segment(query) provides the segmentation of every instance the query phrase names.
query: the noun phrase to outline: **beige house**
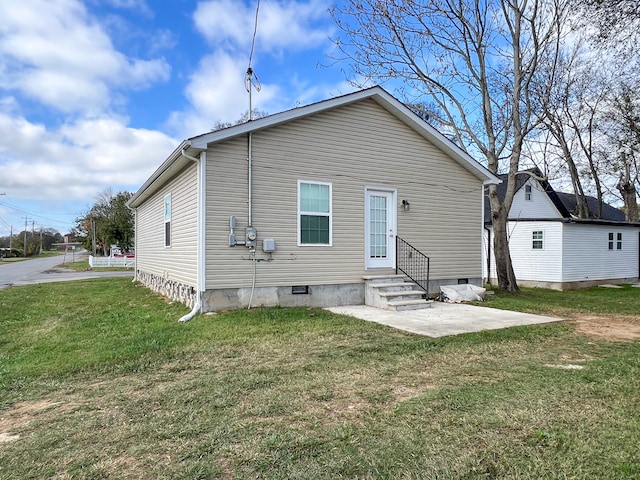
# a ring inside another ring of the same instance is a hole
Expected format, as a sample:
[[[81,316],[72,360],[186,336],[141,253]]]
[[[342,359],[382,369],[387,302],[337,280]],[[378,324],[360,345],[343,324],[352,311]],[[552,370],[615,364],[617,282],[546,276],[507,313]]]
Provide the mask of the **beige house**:
[[[333,306],[365,303],[365,278],[392,276],[406,268],[398,262],[413,262],[421,252],[429,258],[427,281],[421,273],[422,288],[435,293],[439,285],[463,282],[482,284],[483,186],[499,180],[382,88],[375,87],[184,140],[129,201],[136,218],[136,280],[169,297],[185,302],[196,312],[265,305]],[[403,259],[397,259],[397,245],[403,245]],[[405,241],[413,247],[407,253]]]

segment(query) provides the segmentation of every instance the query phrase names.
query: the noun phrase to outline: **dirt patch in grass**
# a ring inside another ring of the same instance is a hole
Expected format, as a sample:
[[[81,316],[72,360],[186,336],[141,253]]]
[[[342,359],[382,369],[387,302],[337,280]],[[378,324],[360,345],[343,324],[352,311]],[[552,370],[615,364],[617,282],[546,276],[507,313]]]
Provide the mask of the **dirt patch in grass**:
[[[620,315],[613,316],[591,315],[577,315],[570,319],[576,327],[576,332],[583,334],[595,339],[610,341],[616,341],[631,342],[640,339],[640,317]]]
[[[55,402],[48,399],[43,399],[34,401],[18,403],[0,414],[0,443],[8,442],[17,440],[21,437],[15,432],[28,426],[31,422],[45,413],[52,412],[56,415],[72,410],[77,405],[61,402]]]

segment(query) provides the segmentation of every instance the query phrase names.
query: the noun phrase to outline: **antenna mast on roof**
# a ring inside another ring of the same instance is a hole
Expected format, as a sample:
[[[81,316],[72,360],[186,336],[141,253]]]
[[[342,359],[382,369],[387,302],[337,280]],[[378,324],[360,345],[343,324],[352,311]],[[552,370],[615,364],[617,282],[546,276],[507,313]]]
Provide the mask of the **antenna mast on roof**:
[[[245,78],[245,87],[249,95],[249,108],[248,119],[253,120],[252,91],[254,87],[258,93],[261,89],[261,84],[251,65],[253,56],[258,24],[258,16],[260,4],[260,0],[257,0],[256,12],[255,16],[253,37],[252,38],[251,48],[248,66]]]

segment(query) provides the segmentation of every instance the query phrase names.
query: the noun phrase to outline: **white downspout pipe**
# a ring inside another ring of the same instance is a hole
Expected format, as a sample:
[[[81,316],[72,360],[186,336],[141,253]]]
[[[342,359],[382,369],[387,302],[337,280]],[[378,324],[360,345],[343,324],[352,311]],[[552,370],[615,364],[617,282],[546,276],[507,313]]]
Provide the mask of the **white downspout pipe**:
[[[137,273],[138,271],[137,266],[138,260],[137,249],[138,229],[137,208],[133,208],[134,220],[134,247],[135,251],[134,262],[134,274],[132,282],[137,282]]]
[[[251,227],[252,225],[252,132],[249,132],[248,135],[248,226]]]
[[[197,222],[197,284],[196,301],[191,311],[187,314],[181,317],[178,321],[184,323],[190,320],[200,311],[202,304],[201,299],[205,284],[204,281],[205,259],[205,221],[206,217],[205,204],[206,197],[205,193],[206,183],[206,152],[200,152],[200,158],[193,157],[187,154],[184,148],[181,155],[197,164],[198,172],[197,207],[198,211]]]

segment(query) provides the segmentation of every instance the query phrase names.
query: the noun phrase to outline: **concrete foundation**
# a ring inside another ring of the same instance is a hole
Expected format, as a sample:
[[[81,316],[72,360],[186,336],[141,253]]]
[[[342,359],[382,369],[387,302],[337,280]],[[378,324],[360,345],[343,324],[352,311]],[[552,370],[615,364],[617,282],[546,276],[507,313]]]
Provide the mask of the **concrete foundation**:
[[[322,307],[328,307],[348,305],[364,305],[364,282],[355,284],[333,285],[308,285],[308,293],[294,294],[291,286],[273,287],[256,287],[251,297],[251,287],[243,288],[219,289],[204,291],[202,299],[202,312],[229,310],[248,307],[251,300],[251,307],[272,306],[292,307],[297,306]]]
[[[318,307],[333,307],[349,305],[365,305],[365,285],[364,281],[360,283],[301,286],[306,288],[297,289],[305,293],[294,293],[293,286],[256,287],[253,293],[251,287],[221,289],[213,289],[203,292],[201,300],[201,312],[232,310],[242,308],[247,308],[251,301],[251,307],[274,306],[293,307],[297,306]],[[162,276],[138,270],[136,274],[136,279],[152,290],[172,300],[182,302],[191,309],[195,305],[197,294],[195,287],[183,284],[166,278]],[[459,279],[440,279],[429,281],[429,290],[432,297],[438,294],[440,285],[458,284]],[[481,278],[468,278],[468,283],[481,286]]]
[[[583,288],[588,288],[603,284],[612,284],[616,285],[631,284],[637,283],[639,281],[638,277],[631,277],[629,278],[603,279],[588,279],[580,281],[560,282],[550,282],[530,280],[522,280],[518,279],[517,282],[520,287],[531,288],[540,288],[551,289],[560,291],[575,290]],[[490,281],[491,286],[496,286],[499,284],[495,278]]]
[[[481,277],[473,277],[471,278],[462,278],[442,279],[430,280],[428,289],[430,298],[436,297],[440,292],[440,286],[463,284],[467,283],[481,287],[483,286],[483,282]]]
[[[181,302],[191,308],[195,305],[196,297],[196,289],[192,286],[185,285],[176,281],[168,279],[162,276],[138,270],[135,275],[135,279],[151,290],[164,296],[172,300]]]

